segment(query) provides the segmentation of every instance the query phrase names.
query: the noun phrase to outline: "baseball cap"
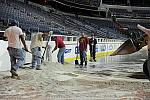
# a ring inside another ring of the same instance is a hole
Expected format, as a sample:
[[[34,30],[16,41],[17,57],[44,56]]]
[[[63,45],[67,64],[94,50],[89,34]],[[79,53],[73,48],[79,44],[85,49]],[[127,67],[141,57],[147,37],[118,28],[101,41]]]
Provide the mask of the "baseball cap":
[[[13,20],[15,21],[11,21],[9,24],[9,26],[17,26],[18,25],[17,21]]]

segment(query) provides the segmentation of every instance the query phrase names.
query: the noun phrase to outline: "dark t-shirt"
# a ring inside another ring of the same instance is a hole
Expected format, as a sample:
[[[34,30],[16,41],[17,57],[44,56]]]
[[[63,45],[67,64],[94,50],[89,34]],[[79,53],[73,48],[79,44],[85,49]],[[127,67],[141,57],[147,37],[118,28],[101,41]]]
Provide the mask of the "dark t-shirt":
[[[86,51],[87,50],[88,38],[86,37],[80,37],[79,40],[79,50],[82,51]]]
[[[90,47],[90,50],[93,48],[94,49],[96,48],[97,40],[94,38],[89,39],[89,47]],[[93,46],[93,47],[92,47]]]

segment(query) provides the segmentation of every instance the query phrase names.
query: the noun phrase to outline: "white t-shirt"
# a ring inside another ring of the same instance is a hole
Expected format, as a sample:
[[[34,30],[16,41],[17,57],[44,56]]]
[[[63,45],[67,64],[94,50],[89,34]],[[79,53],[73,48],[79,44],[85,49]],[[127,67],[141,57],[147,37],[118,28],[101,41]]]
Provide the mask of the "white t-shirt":
[[[5,30],[4,36],[7,37],[8,41],[8,47],[18,48],[22,48],[21,40],[20,40],[19,36],[22,35],[23,35],[22,29],[16,26],[12,26],[8,28]]]
[[[31,49],[37,47],[42,47],[43,45],[43,39],[42,34],[44,34],[40,32],[35,34],[34,34],[31,40],[31,44],[30,47]]]

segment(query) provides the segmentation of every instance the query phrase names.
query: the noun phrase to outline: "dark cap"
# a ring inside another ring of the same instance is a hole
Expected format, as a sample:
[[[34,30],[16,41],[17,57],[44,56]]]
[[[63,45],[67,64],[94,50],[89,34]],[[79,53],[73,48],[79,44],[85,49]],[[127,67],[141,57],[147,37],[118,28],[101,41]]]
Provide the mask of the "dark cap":
[[[18,26],[18,23],[15,21],[11,21],[9,24],[9,26]]]

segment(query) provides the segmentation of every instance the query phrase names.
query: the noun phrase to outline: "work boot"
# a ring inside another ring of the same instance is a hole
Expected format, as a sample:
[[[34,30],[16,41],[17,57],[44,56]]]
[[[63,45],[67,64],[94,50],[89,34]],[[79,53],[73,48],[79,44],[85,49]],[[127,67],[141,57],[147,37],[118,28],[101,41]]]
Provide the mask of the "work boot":
[[[11,78],[19,80],[20,80],[22,79],[18,76],[12,75]]]
[[[37,67],[36,70],[43,70],[39,67]]]
[[[42,70],[41,67],[41,65],[37,65],[36,70]]]
[[[40,68],[36,68],[36,70],[43,70]]]
[[[17,74],[15,70],[12,70],[10,71],[12,75],[11,78],[20,80],[20,78],[18,74]]]
[[[78,65],[80,66],[81,69],[83,66],[83,64]]]
[[[18,76],[18,75],[15,70],[12,70],[10,71],[12,75]]]

